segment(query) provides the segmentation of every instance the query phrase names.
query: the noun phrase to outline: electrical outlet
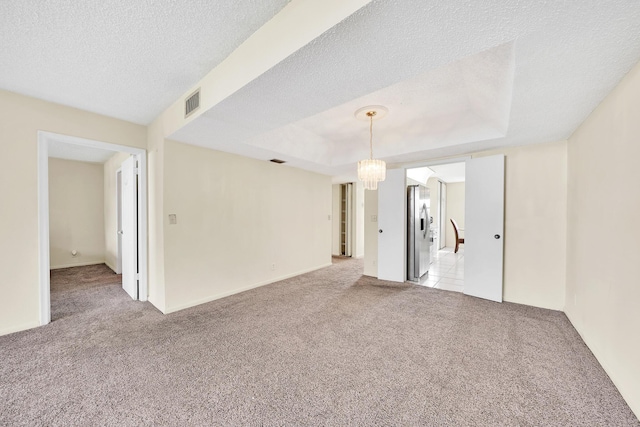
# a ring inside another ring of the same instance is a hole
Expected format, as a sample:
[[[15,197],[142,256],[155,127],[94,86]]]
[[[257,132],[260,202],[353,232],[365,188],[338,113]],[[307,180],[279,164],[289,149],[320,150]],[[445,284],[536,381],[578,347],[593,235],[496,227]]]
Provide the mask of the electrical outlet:
[[[173,225],[177,224],[177,215],[175,214],[169,214],[169,224]]]
[[[377,215],[371,215],[371,221],[373,222],[377,222]]]
[[[274,271],[275,271],[276,265],[277,264],[273,263],[271,265],[271,270]]]

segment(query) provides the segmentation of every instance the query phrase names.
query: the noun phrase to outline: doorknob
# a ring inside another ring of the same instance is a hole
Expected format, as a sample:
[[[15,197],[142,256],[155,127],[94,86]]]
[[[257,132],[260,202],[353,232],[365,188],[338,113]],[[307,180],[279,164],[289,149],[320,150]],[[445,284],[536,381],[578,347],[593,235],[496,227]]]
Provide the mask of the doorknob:
[[[496,239],[500,239],[500,235],[499,234],[495,234],[497,235],[494,235],[495,240]]]
[[[383,233],[383,230],[381,229],[379,229],[379,233]]]
[[[123,235],[123,230],[118,230],[118,234]]]

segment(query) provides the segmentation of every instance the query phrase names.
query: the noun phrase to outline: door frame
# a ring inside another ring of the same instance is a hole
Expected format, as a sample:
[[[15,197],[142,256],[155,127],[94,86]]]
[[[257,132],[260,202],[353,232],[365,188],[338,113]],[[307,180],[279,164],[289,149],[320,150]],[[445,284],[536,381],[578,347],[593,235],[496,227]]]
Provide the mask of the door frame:
[[[38,165],[38,225],[39,247],[39,315],[40,325],[48,324],[51,320],[50,293],[50,263],[49,230],[49,178],[48,174],[49,148],[50,141],[61,142],[72,145],[128,153],[134,156],[138,162],[139,173],[138,186],[138,224],[139,300],[146,301],[148,297],[148,286],[147,273],[148,269],[147,208],[147,163],[146,150],[133,147],[42,131],[38,131]]]
[[[439,180],[439,184],[438,217],[438,245],[437,252],[445,247],[446,247],[446,217],[447,211],[446,207],[447,199],[447,183]]]
[[[402,273],[404,276],[404,281],[406,281],[406,274],[407,258],[406,249],[407,245],[406,226],[406,170],[409,169],[427,166],[434,166],[453,163],[461,163],[473,157],[470,155],[463,156],[436,160],[429,160],[400,164],[392,169],[401,169],[405,177],[405,190],[402,196],[404,198],[403,209],[405,209],[405,213],[403,217],[405,222],[403,234],[404,241],[402,255],[403,259],[402,266]],[[397,266],[391,268],[393,277],[395,277],[395,281],[399,281],[400,275],[400,263],[396,262]],[[381,260],[379,254],[377,263],[378,271],[377,277],[380,278],[380,266],[381,262],[388,262],[388,260]],[[378,217],[380,212],[380,199],[378,199]],[[379,241],[378,243],[378,251],[380,251]],[[398,257],[400,253],[402,252],[398,251]],[[400,209],[399,205],[396,209]],[[380,228],[380,224],[378,224],[378,228]],[[394,260],[399,262],[399,259]]]
[[[117,275],[122,273],[122,236],[121,232],[122,228],[122,218],[121,183],[122,168],[121,167],[116,170],[116,211],[117,219],[116,223],[117,237],[117,254],[116,267],[115,271]]]

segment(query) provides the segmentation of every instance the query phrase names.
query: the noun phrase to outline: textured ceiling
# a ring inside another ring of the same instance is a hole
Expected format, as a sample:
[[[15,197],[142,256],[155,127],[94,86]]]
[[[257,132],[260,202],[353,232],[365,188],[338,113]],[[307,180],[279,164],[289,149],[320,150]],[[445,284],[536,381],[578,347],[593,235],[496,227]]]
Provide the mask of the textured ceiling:
[[[94,163],[104,163],[117,153],[110,150],[105,150],[97,148],[78,145],[56,140],[50,138],[48,145],[48,156],[50,157],[71,160]]]
[[[465,182],[465,162],[459,162],[457,163],[443,164],[439,165],[429,166],[435,173],[431,176],[438,178],[446,183],[450,183]]]
[[[503,146],[554,141],[567,138],[640,58],[640,0],[552,1],[498,0],[430,2],[422,0],[374,0],[170,136],[180,141],[266,160],[275,157],[287,160],[287,165],[333,175],[336,182],[354,179],[355,160],[368,157],[367,124],[353,118],[353,110],[368,104],[388,105],[389,115],[374,125],[374,153],[391,164],[415,162]],[[152,121],[287,4],[287,0],[215,1],[144,0],[136,3],[117,0],[70,2],[29,0],[0,0],[0,88],[142,124]]]
[[[428,147],[432,148],[504,137],[508,126],[513,78],[513,44],[505,44],[400,82],[295,122],[238,142],[242,142],[330,166],[352,164],[362,158],[369,146],[369,122],[354,122],[354,112],[365,105],[382,104],[390,110],[383,120],[374,121],[375,155],[381,157],[412,153]],[[221,138],[231,141],[226,135],[218,133]]]
[[[374,151],[390,163],[410,162],[492,148],[566,139],[640,58],[640,1],[603,1],[523,2],[518,0],[425,2],[421,0],[373,1],[170,137],[181,141],[263,159],[278,157],[287,160],[289,165],[333,175],[335,180],[353,180],[356,159],[368,157],[368,129],[352,116],[355,109],[368,104],[390,104],[388,117],[374,124]],[[448,116],[466,114],[466,120],[449,120]],[[448,129],[443,133],[434,132],[434,125]],[[413,96],[423,90],[427,96]]]
[[[25,0],[2,0],[0,7],[0,88],[7,90],[141,124],[148,124],[287,4],[288,0],[214,1],[204,0],[179,1],[169,0],[125,1],[119,0],[61,1]]]

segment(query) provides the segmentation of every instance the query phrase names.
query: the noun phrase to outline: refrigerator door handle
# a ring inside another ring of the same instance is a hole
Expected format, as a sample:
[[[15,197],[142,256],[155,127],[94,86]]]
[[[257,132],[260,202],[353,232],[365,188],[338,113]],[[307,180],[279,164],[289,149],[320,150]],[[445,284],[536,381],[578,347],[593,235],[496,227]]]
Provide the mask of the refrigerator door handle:
[[[428,214],[426,204],[423,204],[419,214],[420,216],[420,231],[422,231],[423,240],[427,237],[427,231],[425,226],[425,222]]]

